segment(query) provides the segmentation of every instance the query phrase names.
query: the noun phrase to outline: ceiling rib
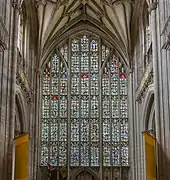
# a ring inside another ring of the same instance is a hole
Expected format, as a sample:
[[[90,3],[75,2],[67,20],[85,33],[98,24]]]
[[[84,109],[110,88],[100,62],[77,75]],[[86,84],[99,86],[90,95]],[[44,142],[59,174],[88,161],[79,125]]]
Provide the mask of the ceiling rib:
[[[54,37],[57,32],[68,24],[74,19],[82,15],[82,19],[88,20],[87,16],[91,18],[96,19],[101,26],[106,28],[118,39],[118,43],[122,45],[122,50],[124,49],[127,55],[130,48],[131,37],[130,34],[130,20],[132,13],[133,9],[132,4],[133,0],[78,0],[80,1],[74,0],[37,0],[36,5],[39,18],[39,43],[40,41],[39,47],[43,50],[45,45]]]

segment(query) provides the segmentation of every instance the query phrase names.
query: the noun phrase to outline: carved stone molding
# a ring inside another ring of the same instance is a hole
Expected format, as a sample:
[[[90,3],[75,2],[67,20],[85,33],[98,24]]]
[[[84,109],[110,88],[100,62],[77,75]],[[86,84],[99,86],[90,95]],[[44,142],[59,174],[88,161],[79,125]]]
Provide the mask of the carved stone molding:
[[[27,103],[31,103],[32,102],[33,90],[32,91],[31,86],[29,82],[27,74],[25,73],[23,60],[18,52],[17,72],[16,75],[16,83],[19,87],[20,85],[20,87],[27,102]]]
[[[8,33],[4,24],[0,16],[0,51],[3,51],[7,49],[8,43]]]
[[[68,1],[66,0],[58,0],[54,1],[48,0],[36,0],[35,5],[36,3],[36,7],[38,7],[40,5],[44,5],[44,6],[48,4],[49,3],[56,4],[56,8],[57,6],[59,9],[60,6],[68,4]],[[85,1],[86,1],[87,0],[85,0]]]
[[[12,0],[11,3],[13,8],[17,10],[19,10],[19,4],[18,0]]]
[[[109,7],[110,4],[115,5],[120,3],[127,2],[134,4],[136,2],[133,0],[101,0],[101,3],[105,5],[108,5]]]
[[[163,36],[165,39],[165,41],[162,47],[162,49],[169,50],[170,52],[170,16],[169,16],[166,22],[161,35],[163,35]]]
[[[18,86],[20,86],[24,96],[27,102],[27,103],[31,103],[32,102],[32,98],[33,92],[30,88],[29,85],[27,78],[27,76],[22,72],[17,72],[16,77],[16,82]]]
[[[156,2],[154,2],[150,4],[148,10],[149,13],[151,13],[151,11],[156,10],[158,3]]]
[[[141,102],[141,101],[144,96],[146,91],[150,84],[151,85],[153,82],[153,68],[152,61],[148,66],[143,76],[139,86],[138,87],[136,91],[136,101]]]

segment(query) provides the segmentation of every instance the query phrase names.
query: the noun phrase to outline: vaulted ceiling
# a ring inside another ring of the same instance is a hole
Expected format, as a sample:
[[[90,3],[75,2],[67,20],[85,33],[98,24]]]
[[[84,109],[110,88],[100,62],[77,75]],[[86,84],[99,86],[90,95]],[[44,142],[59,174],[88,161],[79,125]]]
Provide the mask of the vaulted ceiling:
[[[42,54],[46,46],[48,46],[50,41],[54,38],[57,33],[65,29],[69,26],[73,26],[74,25],[81,20],[86,24],[88,22],[95,25],[99,28],[106,32],[107,28],[107,32],[106,34],[113,38],[119,49],[121,48],[121,50],[126,58],[128,59],[129,52],[131,49],[131,22],[132,18],[134,1],[132,0],[36,0],[36,4],[38,16],[39,30],[39,40],[40,44],[39,45],[41,53]],[[129,63],[127,59],[127,64]]]

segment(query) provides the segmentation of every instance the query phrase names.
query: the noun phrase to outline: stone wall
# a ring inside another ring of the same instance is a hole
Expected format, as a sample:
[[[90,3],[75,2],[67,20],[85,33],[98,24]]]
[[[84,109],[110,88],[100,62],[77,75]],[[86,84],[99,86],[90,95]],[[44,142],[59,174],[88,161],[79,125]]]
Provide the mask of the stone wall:
[[[6,180],[12,178],[13,174],[13,144],[15,136],[17,136],[21,133],[28,132],[30,137],[29,166],[29,179],[32,180],[36,177],[34,169],[36,169],[34,163],[35,150],[34,147],[34,134],[36,131],[35,122],[34,120],[36,115],[35,108],[35,100],[36,96],[33,94],[37,91],[34,87],[35,87],[35,80],[37,73],[36,69],[38,57],[37,58],[36,43],[37,36],[36,31],[36,25],[34,26],[36,20],[34,11],[34,7],[31,7],[32,5],[30,0],[26,1],[25,2],[27,20],[25,21],[26,25],[26,31],[27,33],[24,37],[25,49],[25,53],[21,55],[18,48],[18,21],[20,14],[22,11],[22,1],[0,0],[0,148],[0,179]],[[24,67],[22,61],[25,61],[25,65]]]
[[[131,149],[131,158],[133,179],[144,180],[145,178],[145,160],[144,141],[142,131],[150,130],[156,137],[159,145],[157,150],[158,150],[157,162],[158,164],[158,179],[163,180],[167,180],[170,174],[169,170],[169,156],[170,146],[169,142],[170,132],[170,125],[169,121],[170,117],[169,111],[170,105],[170,75],[169,71],[170,65],[169,37],[170,29],[170,1],[147,1],[150,20],[151,31],[152,49],[150,56],[151,60],[149,64],[141,70],[139,67],[144,61],[144,55],[141,49],[145,49],[145,45],[142,41],[142,31],[140,31],[138,39],[138,43],[134,51],[133,62],[134,64],[133,71],[130,75],[130,81],[131,87],[130,91],[132,91],[130,100],[132,108],[129,113],[131,118],[134,119],[130,123],[130,128],[131,136],[133,136],[133,141]],[[140,21],[140,25],[139,30],[142,26],[142,21]],[[143,47],[139,48],[140,44]]]
[[[15,87],[16,81],[15,83],[16,65],[16,37],[17,27],[14,26],[16,19],[17,12],[14,10],[15,4],[12,4],[10,0],[1,0],[0,3],[1,10],[0,17],[0,74],[1,72],[0,78],[0,132],[0,179],[9,179],[11,176],[12,170],[11,172],[12,165],[11,167],[12,151],[12,146],[14,134],[14,129],[15,111],[14,106],[15,108]]]

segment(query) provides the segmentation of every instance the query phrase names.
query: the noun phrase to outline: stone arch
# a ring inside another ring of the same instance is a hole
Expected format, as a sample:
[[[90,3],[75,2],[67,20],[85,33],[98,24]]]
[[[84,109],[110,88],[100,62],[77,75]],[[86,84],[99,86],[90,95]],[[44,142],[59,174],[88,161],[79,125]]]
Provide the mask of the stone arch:
[[[155,115],[155,111],[154,98],[154,89],[153,85],[150,85],[147,92],[145,96],[143,107],[144,107],[143,109],[143,113],[142,118],[143,116],[142,120],[143,118],[142,123],[142,131],[151,130],[155,125],[154,126],[155,122],[154,124],[155,118],[154,119]]]
[[[78,169],[72,174],[71,179],[71,180],[75,180],[78,175],[84,172],[88,173],[88,174],[92,175],[95,180],[99,180],[100,178],[96,172],[90,168],[85,168],[83,167]]]
[[[43,51],[41,55],[41,60],[39,66],[40,70],[47,60],[48,62],[49,57],[50,57],[54,50],[59,44],[63,42],[63,40],[67,39],[71,36],[75,36],[78,33],[84,32],[88,32],[95,35],[100,37],[106,41],[108,43],[118,52],[120,57],[122,57],[125,68],[128,69],[129,67],[128,60],[128,55],[126,54],[124,45],[119,40],[119,39],[112,34],[111,33],[107,28],[103,27],[100,27],[102,26],[94,23],[96,22],[91,22],[87,19],[82,22],[80,16],[75,23],[69,25],[67,25],[54,35],[54,37],[47,42],[45,43]],[[86,21],[86,23],[83,22]]]
[[[16,90],[15,102],[16,104],[16,112],[18,115],[17,114],[18,118],[16,120],[17,125],[21,126],[20,127],[20,129],[21,133],[26,132],[27,132],[28,129],[27,122],[26,108],[24,103],[24,99],[22,95],[21,91],[19,87],[17,87]]]

